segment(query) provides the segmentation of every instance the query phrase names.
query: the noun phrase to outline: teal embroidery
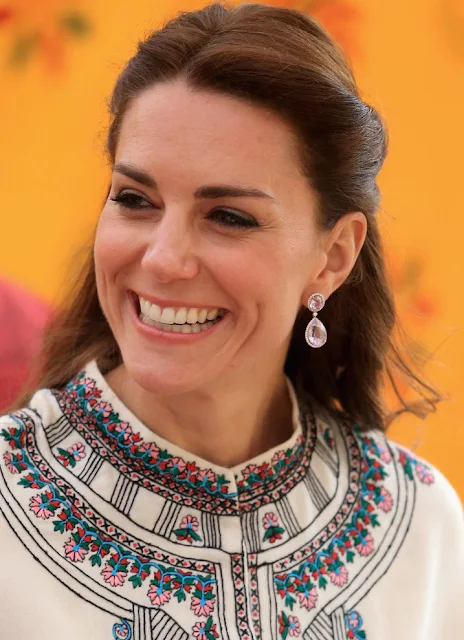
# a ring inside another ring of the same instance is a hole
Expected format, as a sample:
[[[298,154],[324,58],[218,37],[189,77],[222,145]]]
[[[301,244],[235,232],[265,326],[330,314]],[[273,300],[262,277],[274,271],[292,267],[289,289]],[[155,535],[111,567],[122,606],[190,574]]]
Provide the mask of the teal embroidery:
[[[407,477],[412,481],[414,480],[414,474],[421,483],[427,485],[433,484],[435,482],[435,478],[433,472],[430,467],[415,457],[410,452],[398,447],[399,455],[399,461]]]
[[[285,606],[292,610],[298,598],[299,606],[308,610],[316,607],[319,589],[326,589],[329,580],[336,587],[342,587],[349,581],[348,565],[353,563],[356,555],[366,557],[374,551],[374,539],[371,531],[379,525],[378,511],[390,511],[393,505],[392,495],[382,486],[384,480],[388,475],[382,460],[384,452],[374,439],[362,435],[357,428],[353,430],[361,447],[361,456],[363,467],[359,482],[359,495],[350,519],[337,535],[324,547],[320,551],[311,553],[310,557],[292,571],[278,574],[274,578],[275,587]],[[281,628],[286,629],[285,624],[280,624]],[[281,638],[286,637],[281,631]],[[286,635],[291,635],[289,629]]]
[[[114,640],[131,640],[132,636],[132,629],[129,623],[125,619],[121,619],[121,623],[117,623],[113,625],[113,630],[112,628],[113,635]]]
[[[260,464],[250,464],[241,472],[241,476],[237,481],[237,485],[240,489],[247,490],[253,489],[267,483],[275,481],[283,471],[290,471],[298,465],[303,454],[304,444],[303,436],[299,436],[296,441],[293,447],[278,451],[275,453],[270,463],[266,461]]]
[[[345,619],[347,630],[347,638],[350,640],[367,640],[366,632],[362,628],[363,624],[363,620],[360,614],[356,611],[352,610],[345,615]]]
[[[223,474],[216,474],[210,469],[202,470],[192,461],[185,461],[181,458],[174,456],[165,449],[161,450],[153,443],[144,443],[139,433],[134,433],[129,423],[122,421],[119,415],[109,403],[100,400],[102,391],[97,388],[94,380],[86,377],[83,371],[66,386],[66,391],[69,397],[85,412],[91,411],[92,417],[98,430],[100,430],[111,450],[121,449],[125,455],[139,468],[145,468],[152,473],[156,472],[161,476],[172,477],[176,481],[197,490],[201,490],[212,496],[219,495],[223,497],[234,498],[239,494],[230,490],[229,482]]]
[[[31,461],[25,448],[26,432],[24,425],[16,416],[12,415],[17,427],[2,430],[1,435],[9,444],[13,452],[4,453],[4,462],[11,473],[21,475],[18,484],[25,488],[41,491],[31,497],[29,504],[30,510],[40,519],[47,520],[53,517],[54,530],[62,534],[67,532],[71,535],[64,545],[64,555],[70,562],[77,563],[88,561],[94,566],[102,567],[101,574],[105,582],[115,588],[123,586],[127,581],[131,583],[133,588],[140,588],[149,579],[147,595],[153,605],[160,607],[164,605],[174,596],[179,603],[190,599],[190,607],[197,617],[210,616],[215,606],[215,597],[214,588],[217,582],[212,575],[199,576],[189,570],[179,569],[136,554],[89,524],[76,506],[77,500],[68,500],[69,490],[65,495],[53,483],[49,482]],[[118,634],[123,632],[124,624],[118,627]]]

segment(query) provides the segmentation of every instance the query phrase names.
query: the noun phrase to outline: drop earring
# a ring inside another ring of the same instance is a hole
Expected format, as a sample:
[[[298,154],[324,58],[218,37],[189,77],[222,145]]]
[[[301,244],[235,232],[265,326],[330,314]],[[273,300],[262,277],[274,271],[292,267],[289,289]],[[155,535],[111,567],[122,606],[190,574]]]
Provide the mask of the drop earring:
[[[305,338],[309,346],[316,348],[322,347],[327,342],[327,331],[324,325],[317,317],[318,312],[322,310],[325,304],[325,298],[323,294],[319,293],[313,293],[308,300],[308,309],[313,313],[313,317],[307,326],[305,333]]]

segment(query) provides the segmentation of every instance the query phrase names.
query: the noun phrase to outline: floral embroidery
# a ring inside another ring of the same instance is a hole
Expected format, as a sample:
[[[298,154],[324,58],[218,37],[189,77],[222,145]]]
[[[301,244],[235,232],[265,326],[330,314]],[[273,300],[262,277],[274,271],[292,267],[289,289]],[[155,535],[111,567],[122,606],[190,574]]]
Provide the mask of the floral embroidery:
[[[3,456],[4,461],[9,472],[13,474],[18,474],[27,468],[23,460],[22,453],[13,454],[9,452],[5,452]]]
[[[216,624],[213,624],[212,618],[210,616],[206,622],[198,622],[194,625],[193,630],[193,637],[199,640],[214,640],[220,637],[216,629]]]
[[[18,427],[3,431],[1,435],[7,440],[12,448],[18,447],[7,459],[6,464],[14,469],[13,473],[23,473],[18,483],[25,488],[41,491],[30,498],[29,504],[31,512],[44,521],[54,516],[54,530],[62,534],[67,531],[71,534],[64,544],[64,555],[70,562],[79,563],[90,561],[91,565],[101,567],[101,574],[105,582],[114,588],[122,587],[127,581],[131,583],[133,588],[141,587],[145,581],[151,577],[147,595],[153,605],[162,606],[174,596],[179,603],[186,601],[188,594],[191,598],[190,607],[197,617],[209,616],[215,607],[215,594],[213,588],[216,582],[211,574],[203,576],[197,575],[191,571],[164,565],[149,558],[133,553],[131,549],[125,548],[87,522],[77,506],[66,498],[67,492],[63,492],[45,477],[31,461],[23,447],[26,441],[26,431],[20,420],[13,415]],[[118,626],[118,633],[123,633],[123,627]],[[116,633],[113,627],[113,635],[117,638]]]
[[[174,533],[179,541],[186,541],[191,544],[194,540],[198,542],[202,540],[201,536],[197,532],[199,525],[198,519],[194,516],[188,515],[182,518],[179,529],[174,530]]]
[[[58,448],[59,456],[58,454],[57,459],[61,461],[65,467],[70,466],[74,469],[76,462],[86,457],[86,453],[84,445],[80,442],[78,442],[73,445],[65,450],[61,448]]]
[[[357,552],[362,558],[371,555],[374,550],[374,538],[369,529],[379,526],[376,509],[380,509],[385,512],[392,508],[393,500],[390,494],[381,484],[388,475],[380,459],[382,452],[374,438],[364,436],[355,430],[362,450],[361,463],[362,471],[359,482],[359,495],[348,522],[326,547],[312,553],[300,566],[289,572],[277,574],[274,579],[278,595],[284,600],[285,606],[292,610],[297,598],[301,607],[309,610],[317,606],[318,588],[327,589],[328,580],[337,587],[343,587],[349,580],[348,564],[353,563]]]
[[[207,493],[212,496],[217,494],[229,497],[237,497],[236,493],[230,491],[229,482],[224,475],[217,475],[210,469],[202,472],[194,462],[187,462],[178,457],[172,455],[166,450],[160,450],[155,444],[143,442],[140,434],[134,433],[130,425],[121,419],[119,415],[108,402],[101,400],[101,390],[96,387],[95,381],[81,373],[67,385],[66,389],[68,397],[87,413],[103,437],[104,442],[109,445],[112,451],[122,453],[124,457],[130,460],[138,470],[145,468],[152,474],[156,472],[162,476],[172,477],[176,482]],[[61,406],[65,413],[71,413],[73,406]],[[60,402],[63,405],[63,397]]]
[[[278,516],[274,512],[269,512],[264,515],[263,520],[263,524],[265,531],[263,542],[268,541],[272,543],[282,539],[282,536],[285,532],[284,528],[282,528],[279,524]]]
[[[350,640],[366,640],[366,635],[365,631],[360,628],[363,626],[363,620],[359,613],[355,611],[349,611],[345,616],[346,626],[348,630],[347,637]]]
[[[131,640],[132,636],[132,630],[129,624],[126,619],[121,619],[121,623],[116,623],[118,624],[113,625],[113,638],[116,640]]]
[[[414,478],[414,470],[418,479],[422,484],[429,485],[435,483],[435,478],[433,472],[427,465],[416,458],[409,452],[401,448],[398,448],[399,454],[399,461],[403,468],[408,478],[412,481]]]
[[[237,486],[241,489],[247,490],[262,486],[264,484],[276,480],[284,469],[286,471],[293,468],[299,461],[303,452],[303,437],[299,436],[296,441],[294,447],[288,449],[276,452],[273,457],[270,464],[266,461],[259,465],[255,464],[248,465],[241,473],[242,477],[237,482]]]
[[[123,421],[110,403],[105,401],[102,390],[98,388],[97,381],[84,371],[74,378],[63,391],[51,390],[68,422],[95,452],[106,459],[122,474],[130,477],[131,481],[170,500],[182,499],[184,506],[203,510],[217,514],[237,515],[240,510],[250,511],[269,503],[270,499],[277,500],[287,494],[304,476],[309,466],[317,434],[317,427],[312,415],[301,416],[303,432],[287,450],[277,451],[271,461],[258,465],[250,465],[235,476],[238,491],[233,491],[230,480],[223,474],[216,473],[211,469],[201,469],[192,461],[185,460],[173,455],[166,449],[161,449],[154,443],[145,443],[139,433],[134,433],[129,423]]]
[[[299,637],[301,633],[301,629],[299,619],[295,616],[287,616],[285,612],[282,612],[278,618],[279,626],[279,632],[283,640],[287,639],[287,636],[294,637]]]

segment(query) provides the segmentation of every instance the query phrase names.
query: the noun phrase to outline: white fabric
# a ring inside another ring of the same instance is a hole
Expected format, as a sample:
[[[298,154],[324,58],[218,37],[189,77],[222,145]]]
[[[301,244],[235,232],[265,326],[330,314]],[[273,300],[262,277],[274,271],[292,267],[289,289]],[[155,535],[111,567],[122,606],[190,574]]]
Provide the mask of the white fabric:
[[[65,390],[39,390],[29,407],[0,419],[0,637],[10,640],[154,639],[165,640],[282,640],[299,637],[308,640],[458,640],[464,638],[464,521],[460,501],[448,482],[438,471],[375,432],[361,433],[354,425],[332,420],[317,407],[298,406],[293,391],[295,431],[289,441],[234,469],[221,468],[195,457],[153,434],[116,398],[93,361]]]

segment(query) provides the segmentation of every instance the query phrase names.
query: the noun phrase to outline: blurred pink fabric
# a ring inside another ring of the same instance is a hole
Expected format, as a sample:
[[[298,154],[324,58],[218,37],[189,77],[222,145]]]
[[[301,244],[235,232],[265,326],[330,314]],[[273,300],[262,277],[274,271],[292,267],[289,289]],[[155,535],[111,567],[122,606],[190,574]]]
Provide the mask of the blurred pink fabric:
[[[51,314],[50,306],[39,298],[16,285],[0,278],[0,415],[18,394],[27,377],[32,358],[36,355],[39,348],[44,328]]]

